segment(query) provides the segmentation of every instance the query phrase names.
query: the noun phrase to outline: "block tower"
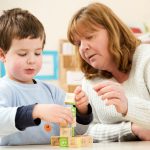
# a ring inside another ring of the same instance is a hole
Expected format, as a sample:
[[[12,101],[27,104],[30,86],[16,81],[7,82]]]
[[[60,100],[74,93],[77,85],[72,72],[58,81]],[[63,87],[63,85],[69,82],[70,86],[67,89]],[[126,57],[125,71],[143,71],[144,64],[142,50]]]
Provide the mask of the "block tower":
[[[71,109],[72,114],[73,118],[73,122],[74,123],[70,124],[65,121],[64,121],[59,124],[60,126],[60,136],[51,136],[50,142],[52,146],[69,147],[78,147],[91,146],[93,142],[93,138],[90,136],[85,135],[81,135],[75,136],[76,119],[76,115],[75,98],[75,94],[73,93],[67,93],[65,99],[65,103],[68,107],[68,109]]]

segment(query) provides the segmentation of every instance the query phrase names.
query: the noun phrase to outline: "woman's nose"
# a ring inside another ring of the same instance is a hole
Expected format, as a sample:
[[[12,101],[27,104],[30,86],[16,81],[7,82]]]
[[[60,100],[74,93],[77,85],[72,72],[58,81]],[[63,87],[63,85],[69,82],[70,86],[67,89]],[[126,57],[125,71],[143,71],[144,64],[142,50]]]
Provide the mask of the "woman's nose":
[[[85,51],[89,49],[89,46],[87,42],[85,41],[81,41],[80,45],[80,49],[83,51]]]

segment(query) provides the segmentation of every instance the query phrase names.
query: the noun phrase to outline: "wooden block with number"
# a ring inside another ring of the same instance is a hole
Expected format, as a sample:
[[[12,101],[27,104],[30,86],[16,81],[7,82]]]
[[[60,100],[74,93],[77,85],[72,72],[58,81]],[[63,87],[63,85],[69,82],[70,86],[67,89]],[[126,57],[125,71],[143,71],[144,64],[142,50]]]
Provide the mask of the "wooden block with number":
[[[71,109],[71,110],[73,117],[76,117],[76,107],[72,106]]]
[[[65,100],[65,104],[68,104],[75,105],[75,94],[73,93],[66,93]]]
[[[68,137],[60,137],[59,142],[60,147],[68,147]]]
[[[68,140],[68,146],[71,147],[81,147],[82,145],[81,140],[82,140],[80,136],[76,137],[69,137]]]
[[[66,128],[60,128],[60,137],[68,137],[72,136],[72,128],[68,127]]]
[[[73,118],[73,124],[72,122],[71,127],[76,127],[76,117]]]
[[[59,138],[61,137],[57,136],[51,136],[50,142],[52,146],[59,146]]]
[[[92,146],[93,142],[93,137],[88,135],[83,135],[78,137],[81,137],[81,144],[84,148],[85,147],[88,146],[86,147]]]
[[[72,127],[76,127],[76,107],[72,106],[67,108],[70,109],[72,113],[73,119],[73,123],[69,125]]]

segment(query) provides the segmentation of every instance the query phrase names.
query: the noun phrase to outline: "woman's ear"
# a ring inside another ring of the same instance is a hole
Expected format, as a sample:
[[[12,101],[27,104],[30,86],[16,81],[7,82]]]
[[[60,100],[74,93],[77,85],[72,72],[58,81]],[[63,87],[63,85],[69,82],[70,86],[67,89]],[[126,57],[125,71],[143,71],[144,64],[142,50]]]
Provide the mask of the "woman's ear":
[[[0,62],[1,60],[4,64],[5,60],[5,55],[2,49],[0,47]]]

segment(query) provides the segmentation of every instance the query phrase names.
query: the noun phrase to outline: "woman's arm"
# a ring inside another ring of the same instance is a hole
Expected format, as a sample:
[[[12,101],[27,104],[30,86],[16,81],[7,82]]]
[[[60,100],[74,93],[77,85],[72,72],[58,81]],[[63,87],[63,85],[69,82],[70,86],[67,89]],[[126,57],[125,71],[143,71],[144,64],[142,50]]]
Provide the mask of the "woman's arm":
[[[94,141],[97,142],[116,142],[131,141],[138,140],[138,138],[132,133],[131,128],[131,123],[129,122],[123,122],[121,123],[113,124],[109,124],[93,123],[91,124],[86,133],[88,135],[94,136],[93,137]]]
[[[139,125],[144,128],[150,129],[150,60],[148,59],[142,68],[143,68],[143,71],[141,68],[141,72],[139,72],[139,74],[141,73],[139,80],[137,82],[139,88],[137,89],[140,90],[141,90],[143,95],[140,96],[142,97],[128,97],[128,111],[125,117],[125,119],[127,119]],[[145,79],[142,79],[143,78]]]

